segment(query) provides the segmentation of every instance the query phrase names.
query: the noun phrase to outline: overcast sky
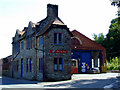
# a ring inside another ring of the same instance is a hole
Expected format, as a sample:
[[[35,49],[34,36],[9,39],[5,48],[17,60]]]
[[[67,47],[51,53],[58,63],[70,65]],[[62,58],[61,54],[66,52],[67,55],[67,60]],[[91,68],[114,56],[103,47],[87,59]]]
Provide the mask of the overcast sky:
[[[117,7],[111,6],[111,4],[109,0],[0,0],[0,42],[0,58],[2,58],[12,54],[12,44],[11,46],[12,39],[15,35],[16,29],[23,30],[24,27],[28,26],[29,21],[31,21],[34,23],[40,21],[46,17],[47,13],[47,4],[55,4],[59,5],[59,11],[58,15],[61,19],[70,29],[70,31],[74,30],[75,29],[77,30],[88,37],[92,39],[92,34],[94,33],[98,34],[101,33],[106,34],[108,31],[110,23],[110,21],[116,17],[118,16],[114,15],[117,13]]]

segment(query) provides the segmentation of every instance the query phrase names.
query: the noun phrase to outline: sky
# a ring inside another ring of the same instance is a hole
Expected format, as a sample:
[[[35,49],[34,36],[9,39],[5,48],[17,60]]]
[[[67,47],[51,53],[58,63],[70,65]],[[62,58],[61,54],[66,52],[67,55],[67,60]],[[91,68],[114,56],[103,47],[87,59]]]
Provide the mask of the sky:
[[[0,42],[0,58],[3,58],[7,56],[12,55],[12,37],[14,37],[16,32],[16,29],[23,30],[23,28],[28,26],[29,21],[31,21],[34,23],[38,22],[45,18],[47,14],[47,4],[55,4],[59,6],[58,17],[67,25],[71,32],[73,29],[77,30],[91,39],[93,39],[92,36],[94,32],[96,34],[103,33],[105,36],[108,32],[111,20],[117,17],[116,15],[117,13],[117,7],[111,6],[110,0],[0,0]]]

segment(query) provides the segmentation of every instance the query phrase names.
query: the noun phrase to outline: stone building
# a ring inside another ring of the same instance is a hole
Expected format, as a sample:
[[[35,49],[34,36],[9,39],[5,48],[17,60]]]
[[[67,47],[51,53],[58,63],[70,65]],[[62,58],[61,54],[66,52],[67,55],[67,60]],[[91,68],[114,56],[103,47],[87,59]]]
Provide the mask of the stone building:
[[[12,53],[13,59],[10,66],[10,72],[11,70],[10,76],[14,77],[15,78],[21,78],[31,80],[45,81],[49,81],[53,80],[53,81],[70,79],[71,77],[71,39],[72,35],[68,28],[62,21],[58,16],[58,6],[56,5],[47,4],[47,17],[39,22],[35,23],[29,22],[28,27],[24,27],[23,31],[17,30],[16,29],[16,33],[14,37],[13,36],[12,49]]]

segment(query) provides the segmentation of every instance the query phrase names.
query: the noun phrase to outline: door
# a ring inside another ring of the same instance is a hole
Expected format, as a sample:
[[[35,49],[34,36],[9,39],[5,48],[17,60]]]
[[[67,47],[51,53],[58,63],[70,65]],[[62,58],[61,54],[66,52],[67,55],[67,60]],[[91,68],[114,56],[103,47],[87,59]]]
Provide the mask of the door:
[[[81,62],[80,64],[81,68],[81,72],[83,73],[85,73],[91,68],[92,64],[91,66],[92,61],[91,63],[92,57],[92,56],[91,52],[82,52],[81,55]]]
[[[77,73],[80,73],[81,67],[80,69],[80,65],[81,55],[80,57],[81,54],[80,53],[82,52],[78,51],[74,51],[76,50],[72,51],[72,57],[70,58],[77,60],[77,69],[76,67],[77,71],[76,69]],[[73,68],[72,67],[72,69],[73,69]]]
[[[21,59],[21,77],[23,77],[23,59]]]
[[[76,73],[77,75],[78,71],[78,60],[74,59],[72,59],[72,74],[75,74]]]

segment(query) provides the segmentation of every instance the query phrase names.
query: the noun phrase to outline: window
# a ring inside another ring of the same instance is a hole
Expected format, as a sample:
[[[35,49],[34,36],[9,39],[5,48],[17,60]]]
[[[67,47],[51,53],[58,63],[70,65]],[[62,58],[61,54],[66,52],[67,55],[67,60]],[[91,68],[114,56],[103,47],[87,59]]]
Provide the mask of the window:
[[[39,45],[40,47],[43,43],[43,37],[39,37]]]
[[[40,72],[43,71],[43,58],[39,58],[39,70]]]
[[[75,67],[76,67],[76,61],[72,61],[72,66]]]
[[[63,59],[61,58],[54,58],[54,71],[63,71]]]
[[[14,71],[17,71],[18,73],[19,65],[19,61],[14,61]]]
[[[21,57],[21,77],[23,77],[24,67],[23,57],[22,59]]]
[[[54,33],[54,44],[57,45],[62,45],[62,34],[60,33]]]
[[[54,33],[54,44],[57,44],[58,40],[57,42],[57,33]]]
[[[29,63],[30,63],[29,67],[30,65],[30,73],[32,70],[32,60],[31,57]]]
[[[19,42],[18,42],[14,44],[15,46],[14,45],[15,49],[15,53],[17,53],[19,50]]]
[[[58,58],[54,58],[54,71],[58,71]]]
[[[19,62],[17,60],[17,71],[18,73],[19,66]]]
[[[16,61],[14,61],[14,71],[16,71]]]
[[[26,72],[28,72],[28,62],[29,62],[27,57],[26,64]]]
[[[61,46],[62,42],[62,35],[63,34],[59,33],[59,43]]]
[[[61,58],[59,58],[59,71],[62,71],[63,69],[63,59]]]
[[[28,37],[27,40],[27,49],[31,49],[32,47],[32,37]]]

